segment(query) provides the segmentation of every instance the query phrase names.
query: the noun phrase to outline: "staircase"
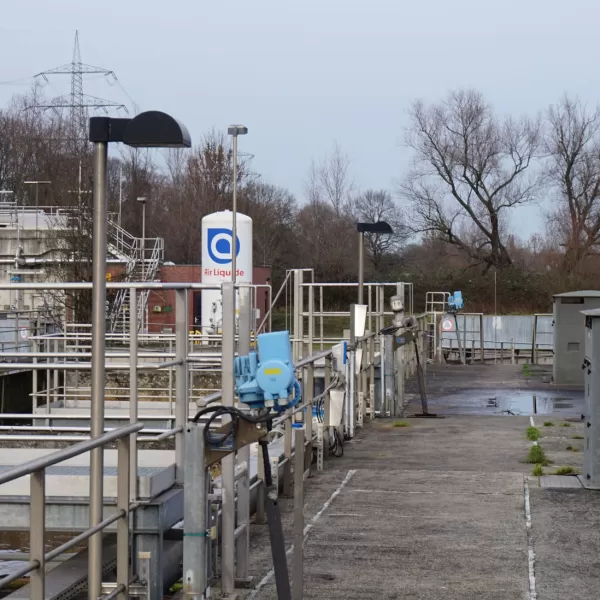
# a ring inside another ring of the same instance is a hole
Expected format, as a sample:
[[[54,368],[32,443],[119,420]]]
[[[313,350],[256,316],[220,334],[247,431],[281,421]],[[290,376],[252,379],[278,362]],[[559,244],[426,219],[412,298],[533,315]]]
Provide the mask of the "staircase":
[[[154,282],[160,265],[164,258],[164,240],[160,238],[149,238],[143,239],[134,237],[113,221],[109,220],[107,226],[108,250],[113,255],[126,263],[124,282]],[[109,310],[110,332],[115,333],[125,332],[129,330],[129,289],[120,289],[117,294]],[[149,294],[149,290],[139,290],[137,296],[137,319],[138,331],[143,328],[145,313]]]

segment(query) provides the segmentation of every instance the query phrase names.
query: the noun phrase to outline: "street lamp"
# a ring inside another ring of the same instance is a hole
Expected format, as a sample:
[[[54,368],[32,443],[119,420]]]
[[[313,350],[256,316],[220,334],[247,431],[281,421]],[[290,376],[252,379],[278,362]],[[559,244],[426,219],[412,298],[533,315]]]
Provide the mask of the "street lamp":
[[[89,141],[94,144],[93,176],[93,192],[94,210],[93,214],[92,303],[92,341],[90,438],[100,437],[104,431],[106,306],[107,202],[107,167],[108,143],[121,142],[132,147],[191,147],[191,139],[186,128],[169,115],[158,111],[148,111],[131,118],[91,117],[89,123]],[[91,450],[90,463],[90,527],[96,527],[103,519],[103,448]],[[102,595],[102,531],[89,537],[89,555],[88,600],[96,600]]]
[[[237,139],[239,135],[246,135],[248,132],[248,128],[242,125],[232,125],[228,127],[228,134],[233,137],[233,205],[232,210],[233,214],[232,227],[232,240],[231,244],[232,266],[232,280],[235,285],[237,272],[237,186]]]
[[[364,233],[387,234],[393,234],[393,230],[387,222],[381,221],[374,223],[357,223],[357,230],[359,234],[359,245],[358,268],[358,304],[363,305],[364,270]]]

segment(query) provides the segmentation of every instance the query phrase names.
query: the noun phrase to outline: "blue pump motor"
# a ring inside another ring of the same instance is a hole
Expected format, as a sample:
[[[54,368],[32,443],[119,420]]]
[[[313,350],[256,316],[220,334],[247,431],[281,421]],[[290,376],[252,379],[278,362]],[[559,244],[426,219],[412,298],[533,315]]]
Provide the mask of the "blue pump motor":
[[[464,309],[464,304],[461,291],[454,291],[454,295],[450,295],[448,299],[448,309],[454,312]]]
[[[297,404],[300,399],[300,386],[296,379],[293,365],[289,335],[287,331],[260,334],[257,338],[257,351],[250,352],[248,356],[242,356],[236,357],[234,366],[236,381],[236,392],[241,402],[253,409],[272,408],[279,412]]]

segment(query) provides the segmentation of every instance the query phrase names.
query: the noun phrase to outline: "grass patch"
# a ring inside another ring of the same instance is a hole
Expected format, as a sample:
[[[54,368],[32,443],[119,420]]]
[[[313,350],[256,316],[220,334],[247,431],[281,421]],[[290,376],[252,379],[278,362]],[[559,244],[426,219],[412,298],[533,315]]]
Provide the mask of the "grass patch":
[[[538,464],[544,466],[550,464],[550,461],[546,455],[544,450],[540,445],[536,444],[531,446],[527,455],[524,461],[529,464]]]
[[[571,427],[571,424],[567,422],[563,423],[561,423],[560,426],[563,427]]]
[[[563,467],[559,467],[555,470],[554,474],[557,475],[574,475],[578,474],[578,470],[570,466],[565,466]]]
[[[533,426],[531,426],[527,428],[526,432],[526,436],[528,440],[533,441],[537,441],[540,437],[540,432],[538,428]]]
[[[523,375],[526,377],[530,377],[531,376],[530,365],[527,363],[525,363],[522,368]]]
[[[574,447],[570,445],[566,447],[566,450],[569,451],[575,451]]]
[[[409,423],[406,421],[395,421],[391,424],[396,428],[403,428],[410,427],[410,423]]]
[[[542,424],[546,427],[553,427],[554,425],[555,424],[551,421],[546,421]]]
[[[543,468],[541,464],[537,464],[533,467],[532,474],[534,476],[535,476],[539,477],[544,475],[544,473]]]
[[[573,434],[572,439],[581,440],[585,439],[583,435],[574,435]]]

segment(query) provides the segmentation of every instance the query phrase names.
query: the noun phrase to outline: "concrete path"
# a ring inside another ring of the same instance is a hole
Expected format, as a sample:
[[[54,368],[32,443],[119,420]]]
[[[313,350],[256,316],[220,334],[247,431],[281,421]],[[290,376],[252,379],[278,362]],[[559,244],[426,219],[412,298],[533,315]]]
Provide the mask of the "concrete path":
[[[527,598],[529,579],[524,497],[524,465],[519,462],[528,447],[523,433],[527,425],[527,418],[494,418],[466,416],[432,420],[410,419],[410,428],[393,428],[391,422],[377,421],[361,432],[356,440],[346,446],[344,458],[327,461],[328,470],[308,480],[307,523],[312,519],[335,492],[340,491],[318,518],[309,532],[305,544],[305,599],[397,599],[497,600]],[[254,556],[263,555],[255,574],[260,580],[268,570],[269,556],[257,547]],[[252,597],[270,599],[277,598],[271,581]],[[289,533],[291,523],[287,514],[284,525]]]
[[[531,444],[524,435],[530,421],[528,416],[483,416],[446,411],[444,395],[474,388],[516,389],[539,388],[541,382],[524,381],[515,368],[470,370],[463,368],[439,371],[428,378],[433,405],[441,418],[428,420],[411,417],[419,408],[415,403],[408,407],[406,419],[410,427],[393,427],[392,420],[377,420],[358,432],[357,438],[345,446],[344,458],[327,460],[325,472],[315,474],[307,481],[305,516],[310,528],[305,539],[305,583],[303,599],[309,600],[400,599],[423,600],[587,600],[598,597],[598,573],[600,550],[600,492],[572,489],[542,489],[539,478],[531,476],[532,466],[522,462]],[[272,600],[277,598],[271,570],[271,559],[266,526],[252,526],[252,573],[256,579],[254,589],[243,593],[246,598]],[[288,549],[292,541],[291,502],[282,499],[283,519]],[[565,418],[557,418],[553,436],[578,434],[579,427],[559,428]],[[544,437],[549,451],[562,450],[563,439],[555,450]],[[508,376],[506,388],[502,388],[502,379]]]

